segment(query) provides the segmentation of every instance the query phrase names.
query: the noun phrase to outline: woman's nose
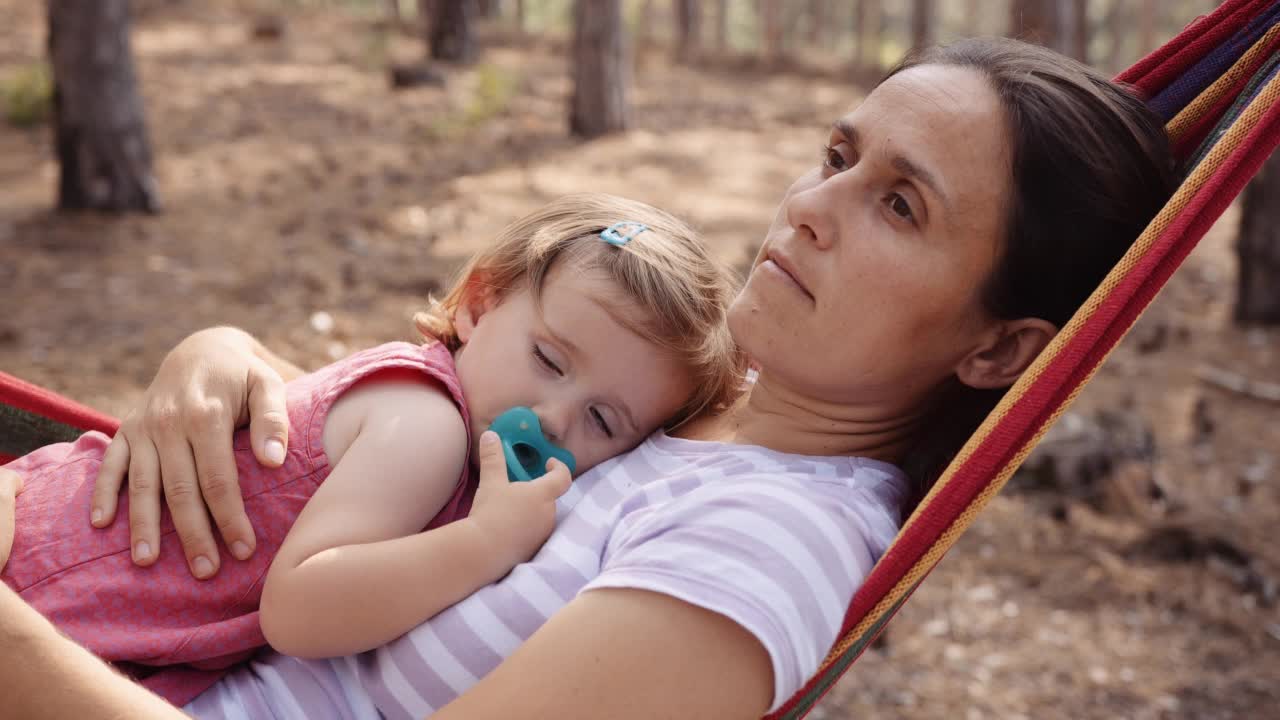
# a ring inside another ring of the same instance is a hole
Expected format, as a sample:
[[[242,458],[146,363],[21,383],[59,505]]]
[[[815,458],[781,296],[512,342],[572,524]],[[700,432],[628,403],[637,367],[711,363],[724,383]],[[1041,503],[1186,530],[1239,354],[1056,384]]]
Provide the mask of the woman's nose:
[[[801,239],[812,241],[820,249],[829,249],[835,241],[834,205],[829,186],[835,177],[795,193],[789,199],[787,206],[787,221]]]

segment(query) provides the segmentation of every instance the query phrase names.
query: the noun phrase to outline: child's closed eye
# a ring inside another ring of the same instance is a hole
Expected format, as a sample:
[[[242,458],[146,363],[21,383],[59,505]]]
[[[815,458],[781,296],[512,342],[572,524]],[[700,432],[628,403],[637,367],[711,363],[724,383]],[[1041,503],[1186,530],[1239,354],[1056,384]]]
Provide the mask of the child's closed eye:
[[[593,419],[608,438],[612,439],[614,438],[614,434],[607,421],[598,409],[593,407],[589,411]]]
[[[541,348],[535,343],[532,349],[534,355],[540,365],[552,372],[558,376],[564,376],[563,370],[545,354]]]

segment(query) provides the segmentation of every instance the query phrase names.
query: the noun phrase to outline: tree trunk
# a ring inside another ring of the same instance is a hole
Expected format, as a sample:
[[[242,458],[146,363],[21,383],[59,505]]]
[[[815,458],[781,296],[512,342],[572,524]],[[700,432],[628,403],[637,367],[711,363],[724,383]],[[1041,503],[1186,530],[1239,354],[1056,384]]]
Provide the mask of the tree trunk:
[[[572,73],[574,86],[570,101],[569,124],[572,134],[590,138],[626,129],[630,123],[628,98],[630,82],[621,0],[576,0],[574,10],[574,34],[572,52]]]
[[[700,52],[702,29],[702,9],[700,0],[676,0],[675,14],[677,23],[676,56],[677,63],[689,63],[695,61]]]
[[[526,26],[526,11],[525,0],[515,0],[515,21],[517,29],[521,33],[525,32]]]
[[[1052,45],[1054,19],[1053,0],[1011,0],[1010,9],[1009,36],[1044,45]]]
[[[1089,0],[1072,0],[1067,6],[1069,14],[1073,16],[1070,25],[1073,29],[1073,35],[1071,39],[1070,55],[1084,63],[1089,64],[1089,49],[1092,38],[1092,28],[1089,22]]]
[[[1240,324],[1280,325],[1280,153],[1273,153],[1247,187],[1243,197],[1241,222],[1236,247],[1238,260],[1239,274],[1235,319]]]
[[[963,26],[962,34],[967,37],[971,37],[979,34],[980,20],[982,14],[981,9],[980,0],[965,0]]]
[[[636,36],[636,47],[639,52],[647,52],[652,44],[654,11],[654,0],[643,0],[638,10],[635,32]],[[574,0],[575,5],[579,0]]]
[[[911,20],[912,48],[923,48],[931,43],[933,11],[933,0],[914,0]]]
[[[1124,3],[1119,0],[1111,0],[1111,3],[1100,23],[1100,27],[1105,27],[1109,41],[1106,56],[1106,71],[1110,73],[1118,72],[1121,68],[1126,34],[1125,29],[1129,27],[1130,17],[1125,11],[1126,7]]]
[[[1087,63],[1087,52],[1089,37],[1087,6],[1087,0],[1063,0],[1054,4],[1054,39],[1053,48],[1064,54]]]
[[[128,0],[50,0],[48,7],[49,49],[54,78],[54,141],[60,168],[58,208],[63,210],[158,211],[159,205],[142,100],[131,55]]]
[[[799,30],[805,14],[805,7],[801,4],[793,1],[789,3],[783,3],[784,8],[783,21],[783,35],[782,46],[789,49],[794,48],[799,44]]]
[[[429,47],[430,40],[430,29],[435,13],[435,0],[418,0],[417,6],[418,16],[418,20],[423,36]]]
[[[464,63],[474,60],[477,50],[472,25],[475,9],[474,0],[432,0],[430,4],[432,12],[427,28],[428,41],[431,59]]]
[[[871,0],[855,0],[853,11],[853,55],[855,67],[859,69],[866,67],[868,27],[868,6]]]
[[[486,18],[492,18],[499,14],[499,10],[500,4],[498,0],[476,0],[479,17]]]
[[[854,18],[856,26],[855,51],[856,64],[859,70],[877,73],[881,70],[881,52],[885,15],[881,0],[857,0],[854,9]]]
[[[1010,36],[1040,44],[1081,60],[1085,59],[1088,40],[1087,13],[1087,0],[1014,0],[1010,7]]]
[[[808,32],[807,41],[813,47],[827,47],[830,35],[829,21],[830,9],[828,0],[810,0],[808,16]]]
[[[778,59],[782,53],[783,28],[782,19],[782,10],[780,0],[759,0],[759,11],[761,35],[761,46],[765,57],[771,60]]]
[[[717,0],[716,26],[716,43],[718,51],[723,51],[728,48],[729,40],[729,5],[728,0]]]

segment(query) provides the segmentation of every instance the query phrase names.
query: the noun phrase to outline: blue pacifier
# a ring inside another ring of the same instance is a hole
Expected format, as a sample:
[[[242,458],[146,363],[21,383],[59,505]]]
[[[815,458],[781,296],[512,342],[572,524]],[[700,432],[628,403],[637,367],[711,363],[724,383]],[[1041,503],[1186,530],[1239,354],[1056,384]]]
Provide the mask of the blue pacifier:
[[[576,464],[572,453],[551,443],[542,433],[539,420],[531,409],[517,406],[502,413],[493,421],[490,427],[499,437],[504,452],[509,480],[513,482],[532,480],[545,474],[547,459],[554,458],[564,463],[572,475],[576,470]]]

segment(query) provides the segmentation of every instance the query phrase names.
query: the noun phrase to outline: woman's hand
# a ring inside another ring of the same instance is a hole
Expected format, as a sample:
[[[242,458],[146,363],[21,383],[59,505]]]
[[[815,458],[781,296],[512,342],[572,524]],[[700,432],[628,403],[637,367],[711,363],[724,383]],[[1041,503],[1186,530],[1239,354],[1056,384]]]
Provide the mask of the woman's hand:
[[[12,470],[0,469],[0,571],[4,568],[12,548],[16,526],[16,497],[23,490],[23,481],[21,476]]]
[[[91,516],[92,525],[103,528],[114,521],[119,493],[127,478],[130,499],[129,516],[133,562],[146,566],[158,559],[160,547],[160,497],[162,489],[192,574],[200,579],[216,574],[221,562],[209,521],[211,515],[232,555],[244,560],[255,551],[255,534],[244,511],[232,446],[233,431],[248,421],[255,455],[264,466],[275,467],[282,463],[289,434],[284,382],[276,367],[280,367],[248,333],[232,328],[215,328],[195,333],[181,342],[163,361],[138,410],[128,414],[108,448],[95,485]]]
[[[490,539],[496,557],[509,569],[533,556],[554,530],[556,518],[556,500],[567,491],[572,481],[567,466],[556,460],[549,460],[546,474],[527,482],[509,482],[504,455],[497,434],[487,430],[481,436],[479,446],[479,482],[468,520],[478,527]]]

